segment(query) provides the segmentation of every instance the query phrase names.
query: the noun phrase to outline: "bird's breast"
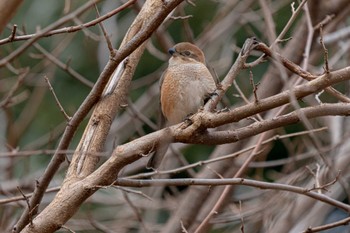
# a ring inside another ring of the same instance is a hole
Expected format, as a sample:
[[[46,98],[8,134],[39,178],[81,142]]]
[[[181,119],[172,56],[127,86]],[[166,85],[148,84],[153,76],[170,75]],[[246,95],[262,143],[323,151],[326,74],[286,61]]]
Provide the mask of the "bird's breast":
[[[215,83],[210,73],[204,64],[200,63],[196,63],[194,64],[186,64],[175,66],[170,66],[166,72],[163,81],[161,91],[161,106],[163,114],[170,124],[176,124],[184,120],[184,118],[190,114],[196,113],[199,108],[203,105],[205,96],[215,90]]]

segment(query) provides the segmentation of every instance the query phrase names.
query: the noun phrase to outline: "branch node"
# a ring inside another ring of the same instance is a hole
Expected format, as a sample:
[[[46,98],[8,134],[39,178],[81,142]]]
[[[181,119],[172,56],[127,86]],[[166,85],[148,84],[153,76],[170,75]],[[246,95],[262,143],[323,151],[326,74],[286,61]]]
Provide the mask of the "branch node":
[[[248,38],[245,42],[241,50],[241,55],[243,56],[249,54],[259,43],[258,39],[254,37],[250,37],[252,38]]]
[[[14,24],[12,29],[11,34],[9,37],[9,41],[11,42],[15,40],[16,33],[17,29],[17,24]]]

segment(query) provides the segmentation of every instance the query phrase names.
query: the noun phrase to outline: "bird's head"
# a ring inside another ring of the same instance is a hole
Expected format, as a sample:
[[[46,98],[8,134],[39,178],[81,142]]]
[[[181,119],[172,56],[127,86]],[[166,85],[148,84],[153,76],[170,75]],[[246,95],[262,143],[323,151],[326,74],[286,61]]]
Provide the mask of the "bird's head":
[[[168,50],[169,54],[172,55],[171,61],[172,60],[176,60],[182,62],[199,62],[205,64],[205,58],[204,54],[201,49],[200,49],[195,45],[187,42],[183,42],[177,44],[173,47]]]

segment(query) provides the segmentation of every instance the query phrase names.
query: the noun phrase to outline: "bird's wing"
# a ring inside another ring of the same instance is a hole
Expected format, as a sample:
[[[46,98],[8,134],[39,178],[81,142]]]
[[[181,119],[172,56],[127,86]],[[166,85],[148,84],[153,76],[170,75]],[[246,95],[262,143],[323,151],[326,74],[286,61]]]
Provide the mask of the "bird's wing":
[[[160,99],[161,97],[161,90],[164,79],[165,75],[166,77],[167,70],[165,70],[161,76],[160,80],[159,81],[159,117],[158,121],[159,125],[158,125],[160,130],[161,129],[165,127],[166,125],[166,119],[162,111]]]

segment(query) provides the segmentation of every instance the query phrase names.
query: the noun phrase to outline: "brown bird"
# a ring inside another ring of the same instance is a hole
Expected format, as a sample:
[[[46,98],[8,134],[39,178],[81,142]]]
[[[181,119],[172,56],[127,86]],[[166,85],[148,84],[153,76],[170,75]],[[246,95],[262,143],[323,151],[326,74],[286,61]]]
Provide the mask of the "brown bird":
[[[182,121],[191,114],[196,113],[199,109],[216,89],[216,85],[212,76],[206,65],[204,53],[196,46],[187,42],[183,42],[177,44],[168,51],[171,56],[168,67],[164,72],[160,80],[160,99],[162,118],[162,127],[176,124]],[[170,142],[164,142],[159,145],[156,152],[152,155],[146,167],[155,169],[158,168],[165,154]]]

